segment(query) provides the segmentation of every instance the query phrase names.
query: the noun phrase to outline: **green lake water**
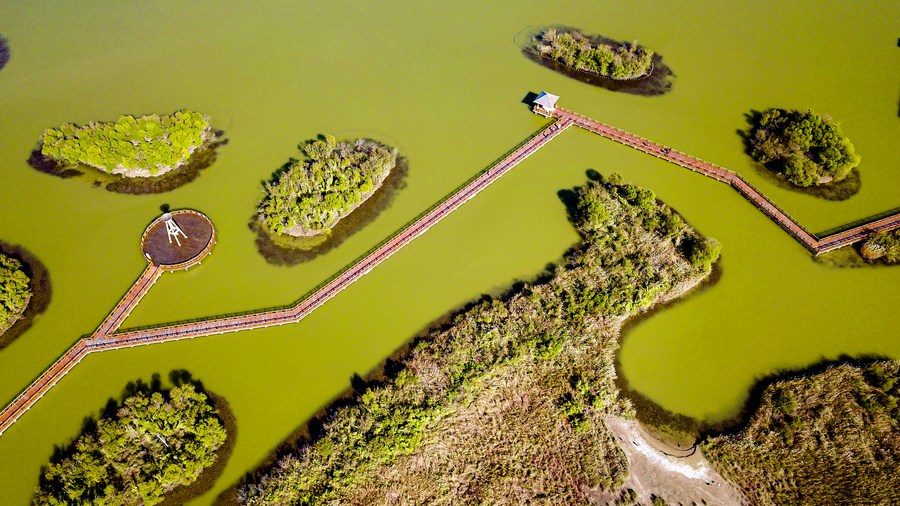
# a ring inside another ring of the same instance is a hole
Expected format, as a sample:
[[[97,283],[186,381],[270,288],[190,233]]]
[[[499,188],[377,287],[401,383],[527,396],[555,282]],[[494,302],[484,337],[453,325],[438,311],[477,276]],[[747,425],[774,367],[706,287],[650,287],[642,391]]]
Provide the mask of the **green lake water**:
[[[820,231],[900,206],[898,7],[889,2],[735,3],[599,2],[227,2],[142,2],[9,2],[0,7],[0,33],[10,41],[11,60],[0,72],[0,240],[26,247],[48,267],[54,292],[48,309],[25,334],[0,352],[0,403],[12,398],[80,336],[92,332],[143,269],[139,236],[163,204],[203,210],[217,226],[218,243],[210,258],[189,272],[164,275],[126,323],[126,327],[285,304],[294,301],[545,124],[520,102],[527,93],[544,89],[561,95],[564,106],[739,171],[812,231]],[[299,324],[90,355],[0,438],[0,504],[26,504],[53,449],[77,436],[84,418],[96,416],[109,398],[119,398],[127,383],[183,368],[229,402],[237,421],[236,447],[214,488],[194,503],[208,504],[252,469],[316,411],[348,387],[352,374],[365,374],[430,323],[482,294],[496,294],[515,281],[531,279],[577,241],[556,192],[584,183],[587,169],[622,173],[626,180],[652,189],[698,229],[724,243],[719,282],[631,327],[623,341],[621,372],[631,386],[669,410],[714,422],[737,413],[755,380],[779,370],[800,368],[844,354],[900,357],[900,268],[838,269],[815,263],[807,252],[730,188],[574,128],[559,137],[472,201]],[[260,183],[297,151],[296,144],[324,132],[343,137],[366,135],[396,146],[409,161],[407,183],[389,208],[335,249],[313,261],[290,267],[269,265],[258,253],[248,224],[260,195]],[[164,195],[120,195],[39,173],[25,163],[45,127],[190,107],[209,115],[230,141],[214,164],[193,183]],[[774,186],[743,153],[737,130],[745,127],[743,114],[771,106],[807,108],[836,117],[862,157],[862,191],[846,202],[827,202]],[[522,57],[513,41],[520,29],[542,24],[568,24],[621,40],[636,39],[660,53],[676,75],[673,92],[659,98],[618,94],[570,80]]]

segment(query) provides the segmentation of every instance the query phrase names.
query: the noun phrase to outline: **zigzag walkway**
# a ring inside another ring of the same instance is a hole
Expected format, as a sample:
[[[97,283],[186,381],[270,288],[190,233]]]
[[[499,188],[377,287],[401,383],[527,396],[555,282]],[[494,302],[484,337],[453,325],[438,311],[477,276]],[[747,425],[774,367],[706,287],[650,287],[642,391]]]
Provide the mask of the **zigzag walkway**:
[[[81,339],[0,412],[0,435],[4,432],[41,397],[88,354],[94,352],[286,324],[299,321],[422,234],[569,127],[574,125],[702,174],[730,185],[813,253],[818,254],[864,239],[876,231],[900,228],[900,212],[844,231],[820,238],[809,232],[736,173],[687,154],[562,108],[557,107],[553,114],[556,120],[469,183],[393,236],[381,245],[294,306],[284,309],[263,311],[239,316],[215,318],[195,322],[116,333],[119,327],[163,272],[160,267],[150,265],[92,335]]]
[[[191,323],[119,333],[114,333],[162,273],[159,267],[149,266],[90,338],[82,338],[25,390],[0,412],[0,435],[7,429],[41,397],[88,354],[94,352],[286,324],[299,321],[422,234],[573,124],[571,120],[563,118],[550,124],[511,153],[353,265],[293,307],[285,309],[259,312],[241,316],[212,319]]]
[[[0,414],[0,434],[13,423],[89,353],[92,351],[88,345],[89,339],[82,338],[52,365],[25,390],[18,395]],[[157,265],[150,264],[101,324],[92,336],[104,336],[118,328],[153,285],[163,272],[162,268]]]
[[[719,166],[623,130],[557,106],[552,116],[561,119],[570,119],[576,126],[621,143],[730,185],[801,244],[816,255],[837,249],[866,238],[876,232],[900,228],[900,212],[838,233],[819,238],[808,231],[789,215],[778,207],[742,177],[738,174]]]

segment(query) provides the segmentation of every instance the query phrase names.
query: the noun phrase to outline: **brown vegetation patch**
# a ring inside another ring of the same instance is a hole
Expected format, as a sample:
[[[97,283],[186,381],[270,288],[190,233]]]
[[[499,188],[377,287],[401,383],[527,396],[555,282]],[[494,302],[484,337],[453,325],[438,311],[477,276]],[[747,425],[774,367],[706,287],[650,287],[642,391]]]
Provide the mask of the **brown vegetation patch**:
[[[436,503],[538,503],[561,504],[585,502],[599,492],[617,490],[625,476],[624,455],[602,421],[607,414],[631,414],[630,402],[620,398],[615,383],[614,359],[619,328],[626,317],[685,293],[707,275],[719,251],[714,242],[702,238],[649,192],[632,186],[598,182],[560,195],[584,241],[566,254],[562,263],[534,284],[521,284],[500,300],[484,300],[466,309],[447,324],[416,340],[388,369],[382,381],[355,384],[355,394],[328,407],[322,416],[310,423],[308,438],[299,441],[240,485],[236,498],[248,504],[296,503],[405,504]]]
[[[900,504],[900,409],[900,361],[876,361],[866,363],[842,364],[826,368],[819,373],[771,382],[761,393],[759,405],[744,428],[737,432],[710,438],[703,446],[704,452],[723,474],[742,488],[753,504]]]

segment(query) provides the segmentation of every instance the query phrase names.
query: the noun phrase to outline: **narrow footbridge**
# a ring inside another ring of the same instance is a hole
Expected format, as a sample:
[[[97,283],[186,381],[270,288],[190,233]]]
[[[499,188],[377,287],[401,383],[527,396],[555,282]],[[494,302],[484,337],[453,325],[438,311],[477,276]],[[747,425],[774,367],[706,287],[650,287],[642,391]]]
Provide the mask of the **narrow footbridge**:
[[[238,316],[217,318],[176,325],[162,326],[149,329],[116,333],[122,323],[163,272],[159,266],[149,265],[92,336],[81,339],[36,380],[0,412],[0,435],[7,429],[88,354],[94,352],[280,325],[298,322],[436,224],[573,124],[571,120],[563,118],[550,124],[495,164],[391,237],[360,260],[339,274],[294,306],[284,309],[264,311]]]
[[[900,212],[828,236],[818,237],[806,229],[738,174],[722,167],[623,130],[557,106],[551,115],[561,120],[569,120],[576,126],[678,165],[711,178],[730,185],[755,206],[810,251],[816,255],[834,250],[861,240],[876,232],[900,228]]]
[[[79,340],[49,368],[0,412],[0,435],[7,429],[89,353],[293,323],[298,322],[422,234],[568,128],[574,125],[730,185],[813,253],[818,254],[864,239],[876,231],[900,228],[900,212],[820,239],[807,230],[736,173],[687,154],[562,108],[557,107],[552,113],[555,121],[524,142],[506,156],[389,238],[348,268],[335,276],[295,305],[284,308],[121,332],[116,331],[165,270],[151,263],[92,335]]]

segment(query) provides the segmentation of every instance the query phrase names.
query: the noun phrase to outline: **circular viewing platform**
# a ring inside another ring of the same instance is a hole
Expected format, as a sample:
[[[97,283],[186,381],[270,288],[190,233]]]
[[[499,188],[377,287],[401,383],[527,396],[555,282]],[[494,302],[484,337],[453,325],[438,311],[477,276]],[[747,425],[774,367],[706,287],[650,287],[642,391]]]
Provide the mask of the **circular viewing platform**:
[[[146,259],[152,264],[167,270],[186,269],[198,263],[210,253],[213,246],[216,242],[215,235],[215,229],[207,216],[197,211],[183,209],[166,213],[154,220],[146,229],[141,239],[141,248]]]

